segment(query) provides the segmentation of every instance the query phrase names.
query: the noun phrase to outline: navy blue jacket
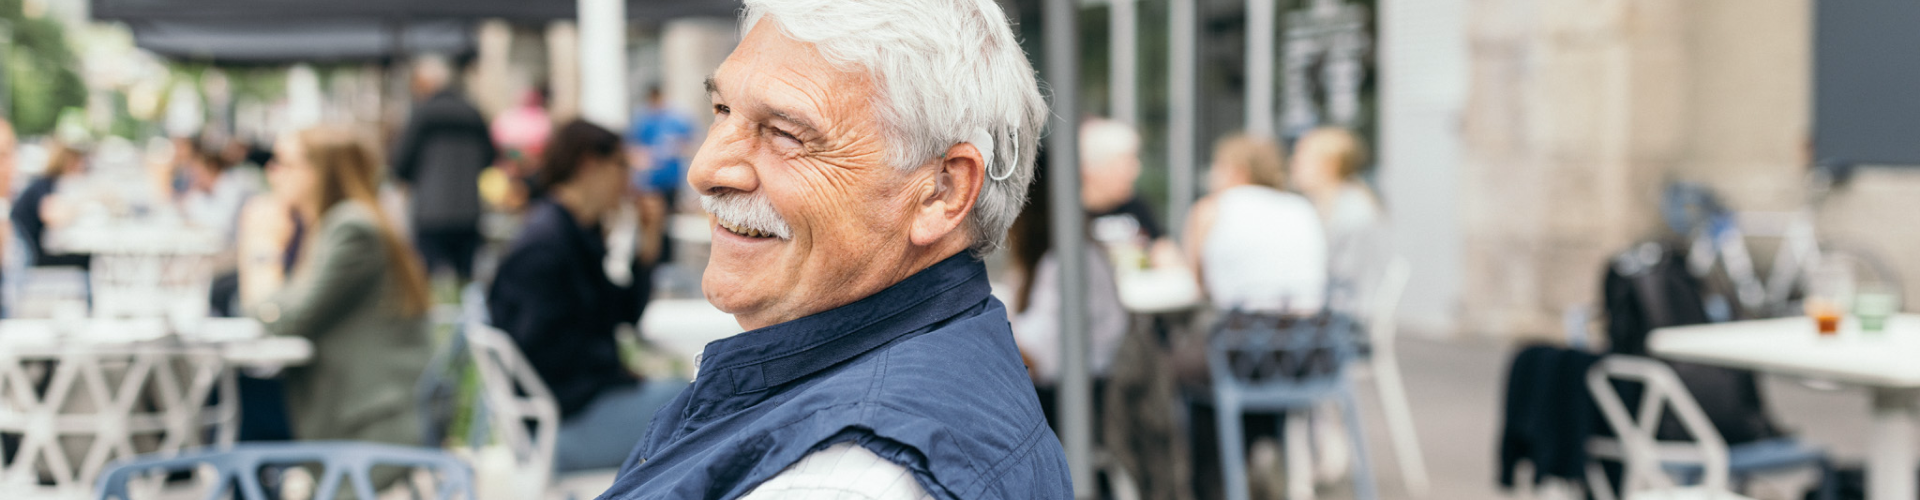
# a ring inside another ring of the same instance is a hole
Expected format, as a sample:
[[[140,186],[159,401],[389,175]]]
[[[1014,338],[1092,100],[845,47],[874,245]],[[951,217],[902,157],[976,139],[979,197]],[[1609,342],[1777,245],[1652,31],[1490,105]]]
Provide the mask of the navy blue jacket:
[[[650,430],[602,499],[730,499],[740,497],[812,451],[851,440],[912,472],[927,491],[940,499],[1070,499],[1071,486],[1062,446],[1042,417],[1035,392],[1019,357],[1003,305],[991,297],[983,263],[962,252],[870,297],[824,312],[707,344],[694,385],[655,415]]]

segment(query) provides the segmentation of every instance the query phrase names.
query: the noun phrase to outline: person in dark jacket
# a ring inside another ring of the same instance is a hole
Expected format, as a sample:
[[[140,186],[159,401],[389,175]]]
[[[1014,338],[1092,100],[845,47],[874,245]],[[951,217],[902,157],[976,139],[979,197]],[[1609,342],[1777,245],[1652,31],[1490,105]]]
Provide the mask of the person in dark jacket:
[[[478,224],[483,210],[477,181],[482,170],[495,163],[497,154],[488,123],[477,109],[462,96],[457,87],[450,84],[452,70],[444,58],[428,55],[415,62],[412,84],[415,97],[424,100],[413,111],[392,158],[394,175],[408,189],[415,242],[430,271],[451,269],[463,282],[471,278],[473,256],[481,241]]]
[[[525,228],[500,265],[488,296],[488,308],[495,325],[510,335],[559,402],[562,419],[556,446],[555,469],[561,471],[616,467],[645,433],[648,418],[687,385],[683,380],[642,380],[624,366],[614,334],[620,325],[636,323],[652,290],[646,265],[637,258],[631,262],[634,283],[623,286],[612,283],[601,266],[607,253],[602,234],[603,215],[618,207],[627,191],[624,151],[619,136],[603,128],[578,120],[561,127],[548,144],[544,167],[535,178],[540,194],[528,210]]]
[[[71,145],[59,144],[51,147],[52,153],[44,173],[32,180],[14,201],[9,215],[17,235],[33,257],[30,265],[43,267],[52,266],[69,266],[85,268],[89,263],[89,256],[82,254],[61,254],[50,251],[45,244],[46,233],[50,226],[57,226],[59,222],[50,219],[46,209],[51,202],[57,203],[55,192],[61,180],[78,176],[84,173],[85,155],[80,149]]]

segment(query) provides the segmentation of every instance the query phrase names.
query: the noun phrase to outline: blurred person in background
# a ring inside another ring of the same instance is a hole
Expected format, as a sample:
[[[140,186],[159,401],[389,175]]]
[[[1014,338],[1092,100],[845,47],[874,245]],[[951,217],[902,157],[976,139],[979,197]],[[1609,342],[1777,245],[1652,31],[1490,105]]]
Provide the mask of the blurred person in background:
[[[54,254],[47,249],[44,239],[48,231],[69,224],[73,215],[70,209],[61,203],[56,191],[61,182],[84,175],[87,159],[82,148],[72,143],[60,142],[51,145],[48,163],[43,172],[32,180],[13,202],[10,215],[15,235],[22,239],[32,258],[31,265],[40,267],[61,266],[87,267],[90,259],[85,254]]]
[[[1123,259],[1144,258],[1145,262],[1118,262],[1114,264],[1136,268],[1181,264],[1177,246],[1169,240],[1151,206],[1137,196],[1136,187],[1141,167],[1139,159],[1141,140],[1133,126],[1114,120],[1098,118],[1084,122],[1080,129],[1080,147],[1082,204],[1091,216],[1090,231],[1094,238],[1107,245]]]
[[[1008,238],[1008,251],[1016,285],[1011,322],[1016,342],[1034,380],[1044,413],[1058,431],[1055,393],[1061,370],[1060,293],[1060,264],[1053,250],[1050,193],[1044,181],[1048,175],[1044,152],[1034,180],[1028,189],[1028,204],[1011,226]],[[1089,244],[1086,249],[1088,327],[1092,344],[1090,363],[1096,387],[1094,393],[1098,399],[1116,349],[1127,330],[1129,317],[1119,300],[1113,266],[1099,246]]]
[[[1237,311],[1285,316],[1307,316],[1320,311],[1327,281],[1327,248],[1321,224],[1311,201],[1283,190],[1285,173],[1280,147],[1271,139],[1243,134],[1233,134],[1216,142],[1208,178],[1210,194],[1194,203],[1187,226],[1186,253],[1201,282],[1201,287],[1215,311]],[[1280,414],[1245,413],[1246,443],[1219,443],[1212,407],[1191,404],[1192,418],[1190,425],[1194,462],[1193,476],[1200,499],[1222,497],[1218,446],[1249,446],[1259,440],[1261,445],[1248,454],[1254,471],[1273,470],[1278,462],[1277,447],[1272,444],[1280,424]],[[1188,335],[1175,344],[1171,362],[1183,391],[1191,393],[1211,393],[1207,356],[1209,334]],[[1253,489],[1278,490],[1270,474],[1253,473]]]
[[[444,57],[429,55],[415,60],[411,82],[414,95],[420,102],[412,111],[392,159],[393,176],[403,185],[410,202],[411,224],[415,242],[430,272],[451,270],[462,284],[471,278],[474,254],[481,242],[479,224],[483,208],[480,196],[479,177],[482,170],[495,164],[498,153],[486,120],[451,81],[454,69]]]
[[[609,213],[623,203],[628,190],[626,154],[618,134],[577,119],[558,130],[545,154],[544,166],[536,177],[538,194],[529,207],[523,229],[500,264],[486,299],[493,324],[509,334],[558,401],[562,419],[556,444],[554,465],[557,472],[618,467],[647,431],[649,418],[688,385],[685,381],[642,379],[623,363],[615,333],[622,324],[636,324],[652,290],[648,263],[639,257],[630,262],[634,283],[622,287],[611,282],[602,265],[608,253],[605,242]]]
[[[1314,205],[1301,196],[1283,190],[1284,172],[1279,148],[1272,140],[1238,133],[1217,141],[1208,178],[1210,194],[1193,204],[1187,227],[1187,254],[1214,309],[1310,314],[1321,308],[1326,282],[1327,243]]]
[[[17,171],[18,145],[18,138],[12,123],[4,118],[0,118],[0,212],[11,212],[12,201],[14,197],[13,187],[13,179]],[[0,259],[4,259],[10,253],[8,245],[15,239],[11,217],[0,219]],[[13,264],[13,263],[0,260],[0,264]],[[0,281],[4,280],[5,276],[0,276]],[[0,269],[4,269],[5,265],[0,265]]]
[[[421,442],[413,389],[431,354],[427,315],[430,299],[424,271],[376,199],[378,162],[373,151],[348,129],[322,126],[287,135],[276,145],[272,178],[276,190],[312,229],[296,266],[282,287],[249,308],[271,334],[306,337],[314,343],[314,356],[307,365],[288,368],[284,375],[295,440],[352,440],[411,445]],[[273,266],[260,266],[253,272],[273,272]]]
[[[229,158],[225,146],[201,143],[187,164],[186,175],[188,189],[177,197],[177,204],[184,219],[191,225],[215,232],[221,240],[220,248],[238,250],[238,228],[242,210],[247,200],[259,191],[258,181]],[[232,254],[222,254],[226,257],[216,263],[215,277],[211,285],[211,312],[217,316],[226,317],[232,315],[239,288],[237,265]]]
[[[1366,144],[1356,134],[1344,128],[1327,127],[1311,131],[1296,142],[1291,162],[1292,181],[1315,206],[1325,229],[1329,251],[1329,273],[1337,291],[1351,296],[1338,298],[1333,305],[1344,312],[1362,312],[1392,252],[1384,209],[1377,196],[1362,177],[1366,163]]]
[[[629,134],[629,142],[636,147],[641,170],[635,173],[634,184],[644,193],[638,206],[643,226],[649,228],[649,234],[643,243],[644,251],[658,255],[660,262],[672,262],[672,247],[663,228],[677,203],[678,195],[686,184],[686,155],[695,133],[694,122],[686,114],[668,103],[661,88],[657,85],[649,87],[646,107],[636,113]]]
[[[487,169],[481,176],[483,189],[498,192],[488,194],[489,202],[506,211],[517,212],[526,206],[530,197],[528,182],[537,170],[546,145],[553,131],[554,125],[545,106],[546,97],[544,89],[530,89],[523,94],[520,104],[495,116],[490,126],[492,137],[501,150],[501,157],[496,165]]]

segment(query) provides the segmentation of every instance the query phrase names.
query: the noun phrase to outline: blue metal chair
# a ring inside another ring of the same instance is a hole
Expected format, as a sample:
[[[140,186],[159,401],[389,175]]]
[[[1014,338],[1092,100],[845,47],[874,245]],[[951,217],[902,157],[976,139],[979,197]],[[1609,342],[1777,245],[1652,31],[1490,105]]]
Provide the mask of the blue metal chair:
[[[1219,438],[1226,493],[1229,500],[1248,500],[1249,494],[1241,415],[1245,411],[1296,413],[1308,411],[1320,403],[1331,401],[1339,404],[1353,441],[1355,465],[1352,475],[1356,498],[1367,500],[1378,498],[1369,466],[1353,386],[1346,369],[1356,356],[1356,343],[1361,335],[1351,320],[1343,315],[1327,313],[1306,317],[1290,317],[1232,311],[1221,320],[1209,340],[1208,360]],[[1307,459],[1300,453],[1289,453],[1289,463]],[[1304,439],[1306,432],[1296,432],[1290,441]],[[1295,442],[1288,447],[1303,451],[1303,443]],[[1298,476],[1289,481],[1311,481]]]
[[[270,498],[258,479],[262,468],[320,464],[322,468],[313,499],[335,499],[343,482],[349,482],[357,499],[376,499],[371,473],[375,466],[394,466],[431,470],[438,481],[438,499],[475,499],[473,474],[467,464],[440,450],[358,442],[245,443],[226,451],[202,451],[167,457],[140,457],[116,463],[98,482],[96,498],[102,500],[129,500],[129,482],[136,477],[154,473],[165,474],[196,471],[211,465],[217,480],[204,498],[215,500],[238,492],[237,498],[248,500],[265,500]]]

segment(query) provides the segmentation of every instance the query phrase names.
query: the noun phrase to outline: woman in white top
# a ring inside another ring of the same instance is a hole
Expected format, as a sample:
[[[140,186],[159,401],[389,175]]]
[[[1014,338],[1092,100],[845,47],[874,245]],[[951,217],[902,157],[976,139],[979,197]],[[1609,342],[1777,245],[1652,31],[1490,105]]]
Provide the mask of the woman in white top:
[[[1194,204],[1187,226],[1186,248],[1206,294],[1216,309],[1309,314],[1320,310],[1327,283],[1327,243],[1313,205],[1300,196],[1278,189],[1285,183],[1279,147],[1270,140],[1237,133],[1217,142],[1209,178],[1211,194]]]

